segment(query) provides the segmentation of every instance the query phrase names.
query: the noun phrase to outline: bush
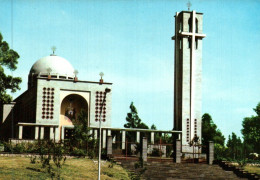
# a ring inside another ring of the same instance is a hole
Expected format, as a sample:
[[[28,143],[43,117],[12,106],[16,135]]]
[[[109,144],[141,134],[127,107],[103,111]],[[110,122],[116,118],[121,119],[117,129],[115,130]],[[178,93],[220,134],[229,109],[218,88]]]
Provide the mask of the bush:
[[[163,155],[163,152],[161,151],[157,148],[153,148],[151,155],[152,156],[159,156]]]
[[[87,154],[90,159],[94,159],[92,158],[96,157],[96,154],[94,150],[91,150],[90,152],[89,150]]]
[[[70,152],[70,155],[77,156],[86,156],[86,152],[82,149],[76,148],[77,147],[73,148],[72,152]]]
[[[4,150],[5,152],[9,152],[13,153],[14,149],[13,151],[13,145],[9,143],[5,142],[4,143]]]
[[[52,179],[55,178],[60,179],[61,177],[61,169],[63,165],[64,165],[66,160],[65,151],[66,151],[65,147],[63,143],[56,143],[53,141],[49,140],[47,141],[38,141],[37,146],[37,152],[39,152],[40,158],[39,156],[40,161],[36,161],[37,157],[35,156],[31,157],[30,162],[33,164],[37,163],[41,163],[42,167],[42,168],[46,169]],[[52,160],[56,168],[55,169],[51,163],[51,160]]]
[[[214,153],[215,159],[219,160],[223,160],[223,158],[227,158],[227,148],[226,147],[216,143],[214,145],[214,150],[215,152]]]
[[[24,143],[18,143],[20,144],[16,144],[14,147],[14,152],[21,153],[27,152],[26,151],[26,147]]]
[[[31,142],[26,143],[24,142],[16,144],[8,142],[5,142],[4,145],[5,152],[18,153],[37,153],[38,151],[37,152],[38,147],[38,143],[37,142],[29,143]]]

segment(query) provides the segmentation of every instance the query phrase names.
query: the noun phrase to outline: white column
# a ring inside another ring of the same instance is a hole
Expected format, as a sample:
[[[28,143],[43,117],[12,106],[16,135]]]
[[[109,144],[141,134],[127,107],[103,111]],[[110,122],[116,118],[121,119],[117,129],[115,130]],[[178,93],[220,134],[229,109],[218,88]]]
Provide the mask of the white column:
[[[90,129],[89,131],[90,139],[92,139],[93,129]]]
[[[125,140],[126,136],[125,131],[122,131],[122,150],[124,150],[126,146],[124,145],[126,145],[125,142],[126,138]]]
[[[55,138],[55,140],[57,143],[60,139],[60,131],[59,127],[55,127],[55,136],[54,134]]]
[[[23,126],[19,126],[19,139],[22,139],[23,131]]]
[[[44,139],[44,127],[41,127],[40,130],[40,139]]]
[[[94,139],[97,139],[98,133],[96,128],[94,131]]]
[[[103,143],[102,147],[105,148],[106,148],[106,130],[103,130],[103,141],[102,141]]]
[[[108,136],[111,136],[111,130],[109,128],[107,131]]]
[[[136,142],[139,143],[140,143],[140,131],[136,131]]]
[[[39,137],[39,127],[37,126],[35,126],[35,139],[38,139]]]
[[[53,140],[54,138],[54,128],[52,127],[50,127],[50,140]]]
[[[116,143],[116,135],[115,135],[112,140],[112,143]]]
[[[151,144],[154,144],[154,132],[151,132]]]
[[[61,127],[61,139],[64,140],[65,133],[63,132],[65,132],[65,128],[63,127]]]

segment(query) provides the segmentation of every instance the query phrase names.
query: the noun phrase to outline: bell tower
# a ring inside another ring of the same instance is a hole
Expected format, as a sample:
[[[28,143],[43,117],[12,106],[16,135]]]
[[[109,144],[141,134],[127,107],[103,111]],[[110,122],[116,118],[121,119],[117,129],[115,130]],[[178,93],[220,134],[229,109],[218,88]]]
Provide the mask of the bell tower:
[[[174,130],[182,130],[182,152],[186,153],[192,152],[192,148],[188,145],[194,137],[194,136],[198,136],[201,141],[201,95],[202,91],[201,87],[202,79],[202,40],[206,35],[202,33],[203,14],[195,11],[184,11],[180,12],[177,12],[175,16],[175,36],[172,37],[172,40],[175,40],[175,61],[174,84]]]

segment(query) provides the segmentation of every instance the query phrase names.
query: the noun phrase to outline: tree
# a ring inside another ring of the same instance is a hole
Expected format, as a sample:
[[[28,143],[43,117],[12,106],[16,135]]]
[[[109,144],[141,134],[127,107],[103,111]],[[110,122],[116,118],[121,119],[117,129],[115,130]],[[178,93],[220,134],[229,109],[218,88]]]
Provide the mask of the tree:
[[[130,107],[131,112],[127,113],[127,115],[126,119],[127,123],[125,124],[124,125],[125,128],[134,128],[145,129],[149,129],[149,128],[146,124],[142,122],[138,115],[137,109],[136,108],[133,103],[134,102],[131,102]],[[127,132],[126,136],[127,136],[128,141],[133,142],[136,140],[136,133],[132,131],[133,132]],[[145,134],[141,133],[141,140],[143,135],[147,136],[146,135],[148,134]]]
[[[209,141],[214,141],[215,144],[219,144],[223,146],[224,146],[225,139],[224,134],[223,136],[221,132],[218,128],[217,130],[217,125],[215,124],[214,123],[211,116],[207,113],[205,113],[202,117],[202,144],[206,146]]]
[[[157,130],[157,127],[153,124],[152,123],[151,129],[153,130]]]
[[[209,141],[213,141],[214,142],[215,154],[215,158],[219,159],[224,157],[225,155],[225,151],[226,149],[224,145],[225,139],[225,137],[224,137],[219,129],[217,129],[217,125],[215,124],[214,123],[211,116],[207,113],[205,113],[202,117],[202,136],[201,140],[203,147],[202,149],[205,153],[206,148],[205,148],[208,144]]]
[[[22,82],[21,78],[17,77],[14,77],[10,75],[6,75],[4,71],[4,68],[7,68],[11,70],[12,71],[14,71],[17,67],[19,55],[17,52],[9,48],[9,46],[7,42],[3,40],[2,34],[0,32],[0,102],[5,103],[10,103],[8,102],[12,101],[12,97],[5,91],[10,88],[11,92],[15,92],[20,89],[18,85]]]
[[[260,104],[259,102],[255,109],[252,109],[256,112],[256,116],[247,117],[243,119],[242,125],[243,127],[241,131],[242,132],[245,145],[245,147],[248,147],[248,151],[249,149],[253,154],[253,152],[260,153]],[[249,154],[251,152],[248,152],[248,153]]]
[[[72,135],[71,143],[73,151],[71,153],[74,155],[83,155],[87,154],[88,156],[92,158],[95,156],[96,148],[96,140],[91,138],[90,130],[88,126],[88,113],[86,110],[82,109],[81,109],[76,119],[74,121],[73,119],[74,128],[73,137]]]
[[[136,128],[145,129],[149,129],[149,128],[146,124],[142,122],[138,115],[137,109],[136,108],[133,104],[133,102],[131,102],[130,108],[131,112],[129,113],[127,113],[127,115],[126,119],[127,123],[125,124],[124,125],[125,128]]]
[[[243,149],[243,145],[241,140],[239,136],[238,138],[237,136],[233,131],[231,136],[229,135],[227,143],[228,152],[228,156],[231,158],[236,159],[241,159],[242,157]]]
[[[80,111],[78,116],[76,120],[74,120],[74,131],[73,136],[74,134],[73,138],[77,141],[81,143],[81,144],[87,141],[88,141],[89,137],[90,137],[88,123],[88,115],[87,111],[86,111],[82,109],[80,110],[82,111]]]

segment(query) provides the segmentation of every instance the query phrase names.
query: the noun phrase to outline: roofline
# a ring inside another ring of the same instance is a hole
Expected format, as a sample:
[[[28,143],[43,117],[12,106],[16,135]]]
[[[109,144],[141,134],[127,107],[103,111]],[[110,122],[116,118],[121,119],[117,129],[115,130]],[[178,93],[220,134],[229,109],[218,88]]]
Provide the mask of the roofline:
[[[193,11],[180,11],[182,12],[177,12],[180,13],[191,13]],[[197,12],[196,13],[196,14],[200,14],[203,15],[203,13]]]
[[[90,83],[103,85],[102,84],[112,85],[114,83],[104,82],[102,83],[94,81],[85,81],[79,80],[75,81],[74,79],[54,79],[56,78],[50,79],[42,77],[37,77],[37,79],[40,79],[48,81],[67,81],[77,83]]]

